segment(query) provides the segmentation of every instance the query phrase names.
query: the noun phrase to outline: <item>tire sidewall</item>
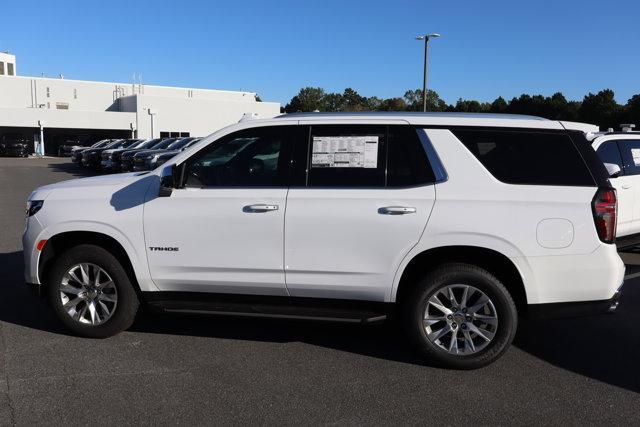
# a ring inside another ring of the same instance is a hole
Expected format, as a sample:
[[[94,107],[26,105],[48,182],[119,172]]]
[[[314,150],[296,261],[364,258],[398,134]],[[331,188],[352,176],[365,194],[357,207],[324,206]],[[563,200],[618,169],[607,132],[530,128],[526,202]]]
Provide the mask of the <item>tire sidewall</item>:
[[[47,286],[49,303],[62,323],[74,332],[83,336],[97,338],[102,338],[114,335],[123,330],[127,329],[132,323],[138,308],[138,301],[136,293],[126,273],[116,258],[109,252],[99,247],[91,245],[80,245],[69,250],[59,257],[49,275]],[[64,308],[60,296],[60,289],[62,278],[71,267],[81,263],[91,263],[100,267],[111,277],[117,291],[118,299],[114,313],[105,323],[98,325],[87,325],[74,320],[70,317]]]
[[[413,309],[411,319],[413,323],[413,328],[417,333],[418,337],[417,344],[439,363],[451,367],[462,369],[472,369],[486,365],[499,357],[505,352],[513,340],[517,325],[517,314],[514,303],[508,292],[498,280],[486,271],[479,269],[468,269],[457,267],[456,271],[441,269],[431,274],[422,281],[418,287],[419,291]],[[423,320],[424,313],[429,299],[444,286],[461,284],[473,286],[486,294],[494,304],[498,318],[498,325],[495,336],[491,343],[480,351],[469,355],[452,355],[428,339]]]

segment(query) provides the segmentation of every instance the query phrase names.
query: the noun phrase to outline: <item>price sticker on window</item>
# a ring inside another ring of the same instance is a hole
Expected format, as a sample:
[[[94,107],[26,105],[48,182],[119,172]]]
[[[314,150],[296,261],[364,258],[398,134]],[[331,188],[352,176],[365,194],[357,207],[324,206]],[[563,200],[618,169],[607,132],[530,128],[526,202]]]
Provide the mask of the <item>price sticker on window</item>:
[[[311,167],[315,168],[377,168],[378,154],[379,136],[313,136],[312,157]]]

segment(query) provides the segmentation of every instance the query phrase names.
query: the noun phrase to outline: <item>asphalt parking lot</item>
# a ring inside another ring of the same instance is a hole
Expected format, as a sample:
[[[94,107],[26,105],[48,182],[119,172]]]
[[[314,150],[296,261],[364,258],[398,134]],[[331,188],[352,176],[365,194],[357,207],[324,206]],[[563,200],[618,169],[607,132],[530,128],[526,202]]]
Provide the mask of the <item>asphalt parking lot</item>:
[[[123,423],[174,424],[178,423],[255,424],[487,424],[640,423],[640,251],[622,254],[628,267],[626,286],[618,313],[590,318],[521,322],[514,347],[497,363],[478,371],[458,372],[434,368],[416,358],[399,333],[389,326],[351,326],[317,323],[141,315],[131,330],[110,339],[94,340],[71,337],[58,323],[46,305],[23,285],[21,244],[25,199],[36,186],[85,175],[66,159],[0,159],[0,424],[112,424]]]

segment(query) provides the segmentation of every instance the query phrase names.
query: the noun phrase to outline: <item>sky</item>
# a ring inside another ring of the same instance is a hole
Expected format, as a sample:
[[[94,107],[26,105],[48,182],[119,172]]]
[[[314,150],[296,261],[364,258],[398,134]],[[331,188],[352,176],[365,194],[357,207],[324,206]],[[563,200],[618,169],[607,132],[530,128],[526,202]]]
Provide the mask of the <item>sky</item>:
[[[422,86],[423,46],[414,36],[435,31],[443,36],[430,42],[429,59],[429,86],[450,104],[460,98],[491,101],[500,95],[508,99],[523,93],[550,95],[560,90],[570,99],[581,100],[586,93],[612,88],[621,104],[640,91],[640,0],[511,0],[369,1],[299,0],[172,1],[156,0],[59,1],[0,0],[1,15],[0,48],[16,55],[18,74],[88,80],[133,82],[134,72],[147,84],[257,92],[263,100],[286,103],[305,85],[341,92],[349,86],[365,96],[394,97]]]

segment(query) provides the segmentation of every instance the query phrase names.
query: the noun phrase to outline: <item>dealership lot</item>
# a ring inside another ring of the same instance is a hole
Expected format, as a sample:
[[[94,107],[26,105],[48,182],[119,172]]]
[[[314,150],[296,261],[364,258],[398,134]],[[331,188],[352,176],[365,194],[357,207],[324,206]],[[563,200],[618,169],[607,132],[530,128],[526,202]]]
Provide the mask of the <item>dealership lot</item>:
[[[229,423],[295,423],[316,424],[445,423],[468,422],[485,423],[640,422],[640,370],[637,366],[640,355],[640,251],[624,253],[628,279],[620,307],[615,315],[578,319],[521,322],[515,345],[504,358],[482,370],[466,372],[445,371],[419,363],[396,330],[388,326],[357,327],[331,324],[142,315],[130,331],[106,340],[81,339],[68,335],[42,301],[34,297],[23,284],[20,235],[24,224],[24,203],[30,191],[40,185],[86,175],[67,159],[0,159],[0,278],[0,424],[145,422],[152,423],[220,422]]]

